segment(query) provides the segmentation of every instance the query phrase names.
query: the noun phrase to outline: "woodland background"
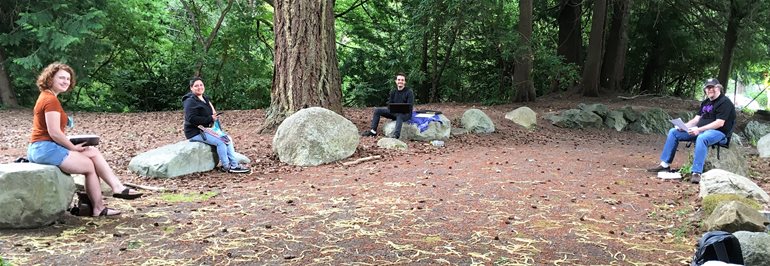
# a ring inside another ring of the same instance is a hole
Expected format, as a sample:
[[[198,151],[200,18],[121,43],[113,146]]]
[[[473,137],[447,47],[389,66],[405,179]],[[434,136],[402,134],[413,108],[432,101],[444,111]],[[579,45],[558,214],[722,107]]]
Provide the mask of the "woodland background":
[[[699,87],[706,77],[718,77],[724,84],[728,77],[748,84],[760,83],[770,68],[770,0],[561,0],[534,1],[406,0],[293,0],[289,1],[227,0],[126,0],[120,1],[98,0],[4,0],[0,2],[0,90],[3,108],[33,106],[38,93],[33,81],[43,67],[54,60],[68,63],[76,69],[78,86],[61,98],[66,109],[115,112],[181,110],[180,96],[187,92],[187,80],[194,75],[202,76],[218,109],[250,109],[281,105],[278,99],[321,88],[342,94],[338,98],[301,100],[302,105],[370,106],[383,104],[396,72],[406,72],[408,85],[415,90],[418,103],[473,102],[496,104],[535,100],[538,96],[575,89],[587,96],[648,93],[692,97],[700,93]],[[322,70],[308,75],[323,81],[295,87],[281,85],[283,77],[291,76],[292,68]],[[301,63],[284,63],[282,52]],[[290,113],[301,107],[285,107],[279,111]],[[768,98],[762,94],[758,99],[764,107]],[[292,38],[306,40],[291,43]]]

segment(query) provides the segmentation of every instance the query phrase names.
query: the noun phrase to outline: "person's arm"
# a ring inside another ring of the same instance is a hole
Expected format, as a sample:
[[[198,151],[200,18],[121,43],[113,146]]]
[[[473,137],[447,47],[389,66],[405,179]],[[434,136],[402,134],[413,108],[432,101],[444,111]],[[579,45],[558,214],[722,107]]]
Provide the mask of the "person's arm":
[[[688,128],[695,127],[699,121],[701,117],[700,115],[696,115],[695,117],[690,120],[686,123],[685,124]],[[688,129],[684,129],[682,130],[686,130]]]
[[[213,116],[210,116],[205,114],[201,114],[200,110],[196,110],[195,105],[195,99],[189,98],[184,102],[185,120],[189,123],[196,126],[201,125],[207,125],[212,124],[214,120]]]
[[[395,99],[394,99],[396,90],[391,90],[389,94],[388,101],[387,100],[386,105],[391,103],[395,103]]]
[[[61,131],[60,126],[61,113],[56,111],[45,112],[45,118],[47,130],[49,135],[53,141],[69,150],[81,152],[86,148],[84,146],[85,142],[77,145],[72,144],[63,132]]]
[[[414,99],[415,101],[414,92],[411,90],[409,90],[407,97],[407,103],[412,104],[410,105],[414,105]]]

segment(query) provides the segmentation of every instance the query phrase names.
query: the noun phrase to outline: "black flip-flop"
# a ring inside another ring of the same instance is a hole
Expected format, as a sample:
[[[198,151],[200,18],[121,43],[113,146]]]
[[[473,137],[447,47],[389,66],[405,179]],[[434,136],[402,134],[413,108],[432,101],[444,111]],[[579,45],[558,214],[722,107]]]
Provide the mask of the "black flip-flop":
[[[113,197],[122,199],[131,200],[141,197],[144,194],[142,193],[130,194],[130,190],[129,188],[125,188],[124,190],[119,193],[115,193],[112,195]]]

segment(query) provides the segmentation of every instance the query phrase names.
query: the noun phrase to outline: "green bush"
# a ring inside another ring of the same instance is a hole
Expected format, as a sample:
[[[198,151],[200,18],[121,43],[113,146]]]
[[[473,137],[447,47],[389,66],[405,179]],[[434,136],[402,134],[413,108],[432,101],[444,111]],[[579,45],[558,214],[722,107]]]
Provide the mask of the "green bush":
[[[707,196],[703,198],[702,203],[703,209],[706,216],[710,215],[719,204],[723,202],[736,201],[743,203],[752,208],[758,210],[762,208],[760,203],[755,200],[748,198],[735,194],[713,194]]]

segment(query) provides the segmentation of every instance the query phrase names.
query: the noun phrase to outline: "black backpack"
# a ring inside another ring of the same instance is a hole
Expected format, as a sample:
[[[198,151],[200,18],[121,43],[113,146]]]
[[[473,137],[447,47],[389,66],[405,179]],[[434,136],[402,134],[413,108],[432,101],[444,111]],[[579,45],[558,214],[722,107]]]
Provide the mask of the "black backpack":
[[[743,256],[738,239],[735,236],[728,232],[720,231],[712,231],[704,234],[700,240],[699,240],[697,249],[692,261],[691,266],[698,266],[702,265],[708,261],[720,261],[735,264],[744,264]]]

